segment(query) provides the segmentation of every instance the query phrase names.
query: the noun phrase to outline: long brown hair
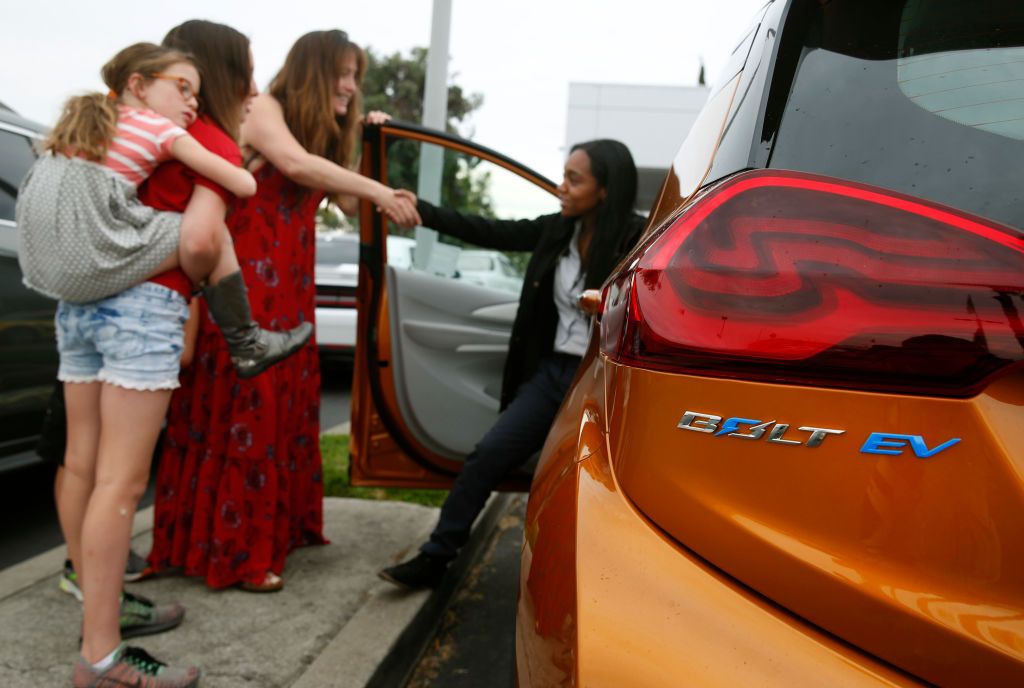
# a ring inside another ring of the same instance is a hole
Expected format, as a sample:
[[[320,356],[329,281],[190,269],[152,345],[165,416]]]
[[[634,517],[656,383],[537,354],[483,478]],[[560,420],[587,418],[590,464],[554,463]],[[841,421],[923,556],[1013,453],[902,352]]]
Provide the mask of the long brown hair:
[[[345,32],[339,30],[312,31],[299,38],[288,53],[284,65],[271,82],[268,91],[281,104],[286,124],[299,143],[310,153],[324,157],[342,166],[354,167],[357,157],[357,142],[362,111],[361,87],[366,68],[366,56],[360,47],[349,40]],[[357,89],[344,116],[336,115],[333,102],[337,81],[341,74],[344,58],[352,53],[356,56],[357,72],[355,76]]]
[[[232,137],[238,139],[241,117],[240,103],[249,95],[252,79],[253,67],[250,55],[250,44],[247,37],[229,26],[204,20],[189,20],[171,29],[163,40],[163,45],[183,51],[191,55],[202,75],[199,103],[199,114],[208,116],[218,126]]]
[[[191,61],[189,57],[180,51],[149,43],[137,43],[122,50],[103,66],[101,74],[104,83],[110,90],[109,94],[95,92],[72,97],[67,100],[58,121],[43,143],[45,150],[73,155],[97,162],[105,159],[110,142],[115,136],[118,116],[116,95],[121,94],[127,87],[132,76],[138,74],[148,83],[159,73],[178,63]]]

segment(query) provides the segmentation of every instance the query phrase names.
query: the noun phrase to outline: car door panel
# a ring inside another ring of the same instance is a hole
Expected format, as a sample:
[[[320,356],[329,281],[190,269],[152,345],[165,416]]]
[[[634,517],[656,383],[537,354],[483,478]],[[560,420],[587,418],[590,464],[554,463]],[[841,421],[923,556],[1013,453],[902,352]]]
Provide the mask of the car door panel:
[[[446,487],[460,470],[464,458],[498,417],[503,369],[519,294],[417,270],[388,266],[385,219],[369,204],[363,203],[360,210],[361,258],[358,297],[358,332],[353,382],[350,479],[352,484],[419,487]],[[382,127],[368,127],[364,135],[363,172],[388,184],[388,145],[395,141],[429,143],[460,154],[470,154],[514,176],[553,201],[554,183],[494,152],[462,140],[417,127],[391,123]],[[522,489],[529,485],[526,479],[511,479],[506,487]]]
[[[498,414],[501,379],[511,326],[480,319],[475,312],[516,300],[516,296],[483,288],[469,288],[458,282],[416,272],[389,270],[389,292],[398,296],[391,311],[392,331],[401,333],[394,341],[394,369],[403,382],[398,391],[399,405],[411,431],[424,444],[439,454],[455,459],[469,453],[480,438],[479,428],[491,427]]]

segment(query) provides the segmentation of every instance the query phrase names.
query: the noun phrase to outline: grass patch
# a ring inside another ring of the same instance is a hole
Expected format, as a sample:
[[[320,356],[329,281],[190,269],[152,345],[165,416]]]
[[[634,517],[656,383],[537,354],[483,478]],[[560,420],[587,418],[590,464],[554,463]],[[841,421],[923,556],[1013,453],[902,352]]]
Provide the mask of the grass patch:
[[[323,463],[324,496],[357,498],[361,499],[403,501],[436,507],[440,507],[449,493],[445,490],[404,489],[369,487],[353,487],[349,485],[349,435],[325,435],[320,438]]]

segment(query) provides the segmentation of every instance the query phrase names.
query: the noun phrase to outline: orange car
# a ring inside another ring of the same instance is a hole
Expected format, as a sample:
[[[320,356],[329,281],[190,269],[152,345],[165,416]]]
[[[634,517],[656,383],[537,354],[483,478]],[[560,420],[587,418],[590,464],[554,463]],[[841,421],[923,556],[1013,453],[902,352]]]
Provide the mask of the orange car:
[[[605,285],[590,350],[551,431],[534,474],[525,527],[517,626],[517,673],[520,686],[881,685],[1020,686],[1024,683],[1024,203],[1024,6],[1009,0],[780,0],[767,4],[746,33],[674,163],[651,215],[644,241]],[[454,398],[456,388],[481,401],[495,390],[476,376],[503,342],[488,323],[501,321],[500,297],[437,291],[425,274],[387,272],[359,284],[375,303],[356,375],[353,433],[357,477],[376,484],[443,483],[483,416]]]

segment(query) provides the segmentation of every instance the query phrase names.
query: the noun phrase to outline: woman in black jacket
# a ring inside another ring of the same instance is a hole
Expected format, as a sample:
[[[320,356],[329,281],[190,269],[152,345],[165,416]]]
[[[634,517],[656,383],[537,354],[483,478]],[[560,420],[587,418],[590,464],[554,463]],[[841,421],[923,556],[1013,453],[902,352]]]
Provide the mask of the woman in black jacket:
[[[406,588],[435,587],[469,535],[473,523],[494,487],[513,469],[521,465],[540,449],[572,380],[589,340],[589,320],[576,306],[581,291],[600,287],[613,268],[638,241],[644,220],[634,212],[638,173],[627,147],[618,141],[603,139],[574,145],[565,164],[563,180],[558,189],[562,212],[529,220],[509,221],[493,220],[439,208],[420,200],[416,206],[426,226],[479,246],[500,250],[532,251],[525,275],[504,372],[501,403],[502,414],[468,457],[442,508],[438,524],[416,558],[380,571],[381,578]]]

